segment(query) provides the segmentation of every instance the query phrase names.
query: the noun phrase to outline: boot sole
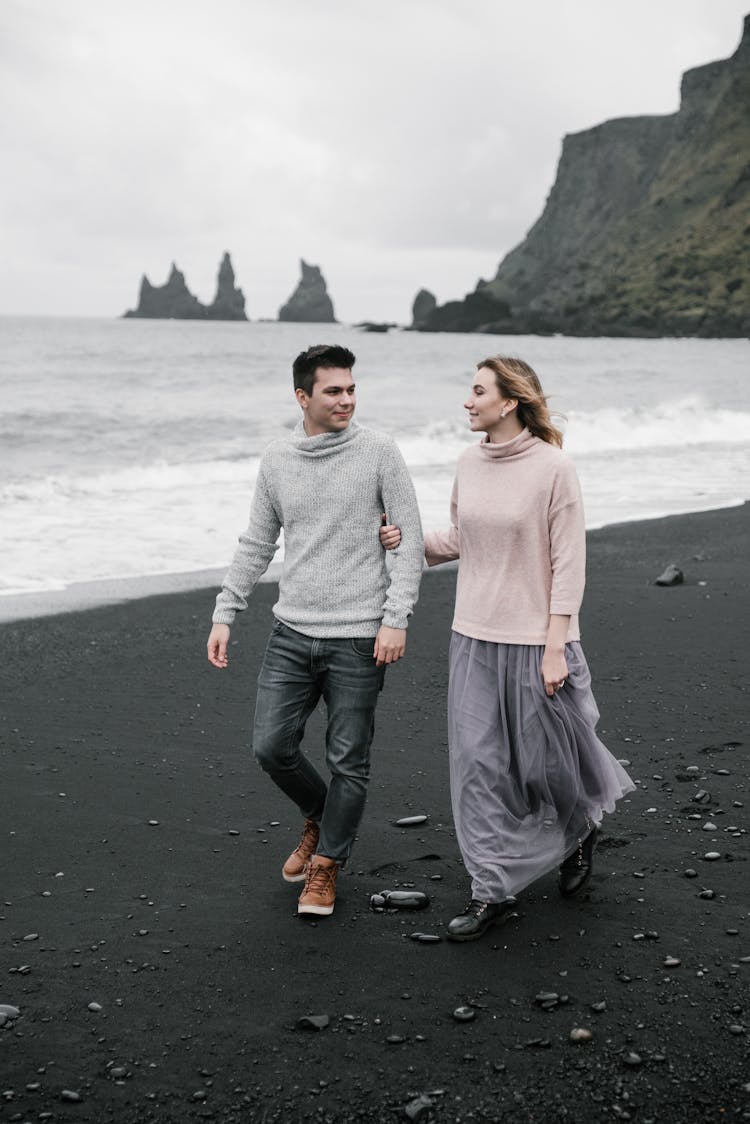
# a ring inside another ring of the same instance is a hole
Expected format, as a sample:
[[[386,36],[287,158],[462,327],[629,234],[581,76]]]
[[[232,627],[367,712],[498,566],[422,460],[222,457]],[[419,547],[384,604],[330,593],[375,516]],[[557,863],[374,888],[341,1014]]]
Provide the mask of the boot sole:
[[[282,869],[282,877],[285,882],[290,883],[297,883],[301,882],[305,880],[305,873],[304,871],[297,875],[292,876],[286,874]]]
[[[332,914],[334,910],[334,906],[298,905],[298,914],[308,914],[322,916],[327,916]]]

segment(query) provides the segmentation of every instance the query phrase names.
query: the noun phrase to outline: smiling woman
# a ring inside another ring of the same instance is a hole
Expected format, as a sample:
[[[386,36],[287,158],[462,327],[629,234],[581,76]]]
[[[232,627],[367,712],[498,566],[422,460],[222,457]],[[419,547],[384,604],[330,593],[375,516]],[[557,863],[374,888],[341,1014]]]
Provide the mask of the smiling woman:
[[[456,941],[476,940],[493,924],[504,921],[515,904],[515,895],[541,876],[559,867],[559,890],[565,898],[582,892],[592,875],[594,843],[603,817],[634,784],[595,733],[598,713],[580,640],[578,617],[585,577],[585,528],[581,492],[574,466],[561,449],[562,435],[551,422],[546,398],[535,371],[521,359],[496,355],[479,363],[466,402],[471,429],[486,434],[482,443],[469,447],[459,459],[451,504],[451,528],[425,534],[427,565],[459,560],[450,656],[448,707],[451,797],[458,841],[471,884],[470,904],[448,925],[447,936]]]

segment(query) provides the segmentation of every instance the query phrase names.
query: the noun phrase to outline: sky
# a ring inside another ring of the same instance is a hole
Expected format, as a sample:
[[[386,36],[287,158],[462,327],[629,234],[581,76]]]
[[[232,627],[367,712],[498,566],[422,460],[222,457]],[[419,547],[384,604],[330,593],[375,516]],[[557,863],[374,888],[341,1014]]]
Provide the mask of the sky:
[[[3,0],[0,4],[0,238],[0,315],[118,316],[137,303],[141,275],[163,285],[174,261],[199,299],[211,302],[221,256],[229,250],[250,319],[275,318],[299,280],[299,259],[321,266],[339,321],[388,320],[408,324],[416,291],[425,286],[443,303],[471,291],[525,235],[540,214],[554,179],[563,136],[620,116],[672,114],[678,108],[681,73],[735,52],[750,0],[376,0]]]

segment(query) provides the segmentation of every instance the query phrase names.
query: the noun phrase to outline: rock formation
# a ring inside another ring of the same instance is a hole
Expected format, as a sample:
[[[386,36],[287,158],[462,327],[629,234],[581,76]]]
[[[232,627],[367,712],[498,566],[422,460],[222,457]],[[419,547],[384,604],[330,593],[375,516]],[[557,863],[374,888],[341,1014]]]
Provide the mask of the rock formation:
[[[301,278],[294,292],[287,302],[279,311],[278,319],[282,321],[295,322],[336,323],[332,301],[328,294],[325,281],[318,266],[310,265],[301,259]]]
[[[153,286],[145,274],[142,279],[137,309],[128,311],[123,315],[128,318],[187,319],[212,320],[246,320],[244,294],[235,285],[235,277],[229,254],[225,253],[219,269],[216,295],[211,305],[205,306],[189,291],[183,274],[173,262],[168,280],[163,286]]]
[[[242,290],[235,285],[235,276],[229,253],[225,252],[218,273],[216,295],[212,304],[207,310],[207,318],[217,320],[247,320],[245,309],[245,300]]]
[[[746,18],[742,43],[732,57],[684,73],[679,111],[671,115],[613,120],[564,139],[556,178],[543,212],[522,243],[504,258],[492,282],[480,281],[472,294],[434,309],[419,326],[425,330],[560,333],[576,335],[745,337],[750,332],[750,16]]]
[[[421,289],[417,294],[413,303],[412,310],[412,328],[417,329],[423,326],[437,307],[437,301],[434,295],[429,290]]]

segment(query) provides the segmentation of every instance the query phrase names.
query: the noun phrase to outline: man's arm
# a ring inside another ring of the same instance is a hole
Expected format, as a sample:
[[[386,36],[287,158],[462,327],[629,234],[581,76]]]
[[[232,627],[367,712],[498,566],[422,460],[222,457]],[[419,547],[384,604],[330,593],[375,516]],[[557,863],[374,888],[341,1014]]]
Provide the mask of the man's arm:
[[[248,526],[239,539],[239,543],[218,595],[212,619],[213,625],[208,640],[207,649],[209,661],[218,668],[225,668],[228,662],[227,653],[231,625],[237,612],[242,611],[247,607],[247,599],[258,580],[266,570],[278,547],[278,540],[281,528],[280,518],[272,501],[263,464],[261,464],[252,503]]]

